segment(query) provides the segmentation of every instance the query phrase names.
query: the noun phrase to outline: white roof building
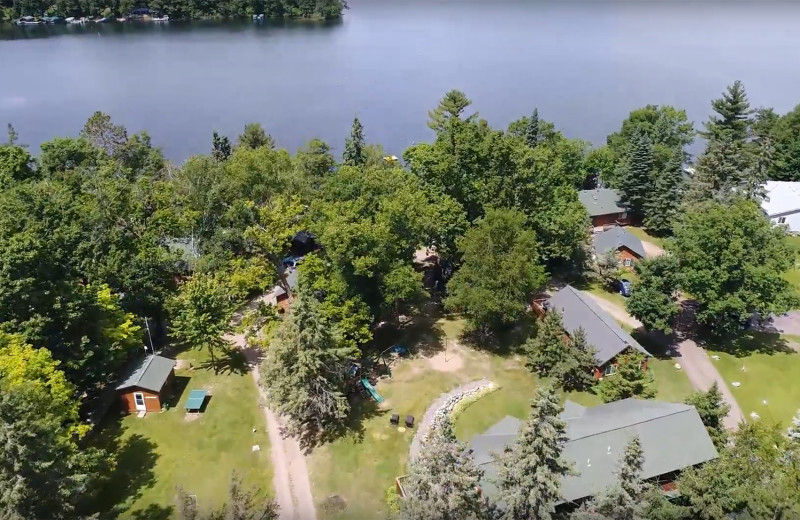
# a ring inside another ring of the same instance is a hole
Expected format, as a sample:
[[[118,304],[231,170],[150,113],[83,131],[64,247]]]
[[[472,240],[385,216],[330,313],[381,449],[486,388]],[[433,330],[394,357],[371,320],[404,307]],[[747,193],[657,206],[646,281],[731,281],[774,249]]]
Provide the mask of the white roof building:
[[[786,225],[791,233],[800,233],[800,182],[778,181],[769,181],[764,185],[765,197],[761,204],[763,210],[773,223]]]

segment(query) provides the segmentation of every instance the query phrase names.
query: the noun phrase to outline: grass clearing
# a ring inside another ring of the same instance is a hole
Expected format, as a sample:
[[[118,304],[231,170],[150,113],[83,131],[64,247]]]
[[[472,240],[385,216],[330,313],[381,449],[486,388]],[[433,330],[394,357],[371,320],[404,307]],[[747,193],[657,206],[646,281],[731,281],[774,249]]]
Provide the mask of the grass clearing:
[[[627,226],[626,228],[629,232],[637,237],[641,240],[650,242],[654,244],[663,249],[665,249],[666,244],[667,240],[664,238],[655,236],[647,232],[643,227],[635,226]]]
[[[269,443],[262,411],[258,407],[259,395],[252,375],[239,368],[215,375],[211,369],[200,368],[176,370],[175,387],[183,390],[178,399],[170,401],[170,409],[162,413],[149,413],[142,419],[132,414],[118,419],[113,410],[94,440],[98,445],[117,446],[117,467],[100,494],[98,510],[113,518],[172,519],[176,485],[181,485],[189,494],[195,494],[202,510],[225,503],[231,471],[236,470],[247,485],[259,487],[263,493],[272,495],[272,472],[269,462]],[[207,389],[212,394],[205,411],[199,418],[187,422],[183,406],[191,389]],[[208,361],[206,352],[190,351],[177,356],[198,368]],[[261,451],[253,452],[252,445],[260,445]]]

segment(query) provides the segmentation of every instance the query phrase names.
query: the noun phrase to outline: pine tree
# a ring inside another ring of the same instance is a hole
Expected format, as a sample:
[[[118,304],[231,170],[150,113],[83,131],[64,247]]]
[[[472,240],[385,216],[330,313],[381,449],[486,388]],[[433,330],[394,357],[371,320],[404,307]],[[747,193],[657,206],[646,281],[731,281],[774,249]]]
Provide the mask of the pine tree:
[[[540,142],[540,125],[538,113],[538,109],[536,107],[527,123],[525,133],[525,142],[529,147],[534,147]]]
[[[445,417],[429,435],[418,458],[411,463],[407,488],[408,496],[402,505],[401,516],[402,520],[457,520],[477,518],[486,518],[487,505],[481,495],[479,484],[484,472],[475,463],[463,444],[457,441],[449,418]]]
[[[452,90],[447,92],[440,102],[436,109],[428,112],[429,119],[427,126],[438,133],[444,131],[447,127],[449,122],[454,119],[459,119],[466,108],[471,105],[471,100],[469,100],[463,92],[456,90]],[[467,119],[476,117],[474,115]]]
[[[562,360],[564,350],[567,346],[567,340],[563,326],[561,314],[557,309],[550,309],[546,314],[543,319],[538,322],[536,333],[527,340],[523,348],[528,358],[528,366],[538,374],[548,377],[557,364]]]
[[[553,377],[559,386],[566,391],[585,391],[596,383],[593,373],[593,369],[596,365],[596,349],[587,341],[585,332],[581,327],[572,332],[569,343],[566,347],[564,356],[560,363],[554,368]]]
[[[615,251],[611,250],[599,256],[596,260],[593,265],[594,274],[605,287],[613,288],[617,285],[622,274],[620,266],[620,261]]]
[[[336,339],[320,314],[318,302],[301,288],[290,311],[278,330],[268,350],[262,365],[262,381],[268,392],[269,400],[278,412],[287,416],[290,431],[312,438],[326,427],[338,427],[349,413],[350,407],[346,394],[346,374],[349,360],[359,356],[358,349]]]
[[[718,449],[723,448],[727,443],[728,438],[727,431],[724,425],[724,419],[728,414],[730,410],[730,406],[725,402],[723,397],[716,382],[715,381],[707,392],[698,391],[686,398],[685,403],[695,407],[713,442]]]
[[[265,147],[272,149],[276,146],[273,137],[267,133],[260,123],[250,123],[245,125],[244,130],[238,137],[238,142],[240,146],[251,149],[256,149],[261,147]]]
[[[227,136],[221,135],[216,131],[213,132],[212,147],[212,157],[219,162],[226,161],[231,154],[232,148],[230,140]]]
[[[353,122],[350,137],[346,140],[345,149],[343,155],[343,164],[351,166],[361,166],[366,163],[365,146],[365,142],[363,132],[363,127],[358,118],[356,117]]]
[[[712,115],[705,124],[706,131],[699,134],[707,139],[720,139],[725,138],[744,143],[748,136],[749,127],[752,121],[751,117],[754,111],[750,107],[745,89],[742,82],[738,80],[728,87],[721,97],[712,101],[712,109],[717,115]]]
[[[555,503],[561,499],[561,481],[563,477],[574,474],[571,465],[562,456],[563,445],[567,441],[565,424],[559,416],[563,409],[560,405],[555,389],[551,386],[542,386],[538,390],[537,394],[531,404],[531,414],[514,444],[506,450],[498,476],[498,502],[503,504],[504,508],[500,513],[501,520],[521,520],[526,519],[547,520],[553,517]]]
[[[645,214],[644,225],[650,230],[660,234],[670,233],[672,228],[680,213],[683,189],[683,165],[684,153],[682,149],[676,149],[666,166],[665,170],[656,177],[652,191],[645,204]]]
[[[638,130],[632,137],[631,142],[622,176],[619,180],[619,188],[623,201],[629,204],[631,211],[638,215],[643,215],[645,204],[652,190],[653,179],[654,157],[651,141],[643,130]]]
[[[638,437],[634,437],[626,447],[619,465],[617,475],[617,483],[602,494],[597,501],[597,511],[611,520],[638,520],[642,518],[641,512],[645,508],[642,499],[645,488],[641,475],[644,458],[640,441]]]
[[[751,171],[752,159],[745,147],[744,143],[735,141],[726,135],[718,139],[714,138],[710,141],[705,151],[698,159],[695,169],[695,173],[689,184],[685,199],[690,205],[694,205],[705,200],[714,199],[725,200],[737,193],[734,188],[740,188]]]
[[[598,393],[605,403],[632,397],[649,398],[655,397],[654,380],[651,372],[643,370],[642,366],[645,360],[644,355],[638,352],[629,352],[618,357],[617,371],[613,374],[606,376],[597,387]]]

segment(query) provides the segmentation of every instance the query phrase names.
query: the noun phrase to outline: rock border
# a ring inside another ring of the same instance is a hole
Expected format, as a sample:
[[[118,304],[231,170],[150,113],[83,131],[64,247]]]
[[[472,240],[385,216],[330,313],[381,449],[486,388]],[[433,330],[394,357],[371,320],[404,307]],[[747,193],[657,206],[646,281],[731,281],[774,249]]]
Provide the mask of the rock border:
[[[418,426],[410,447],[410,461],[414,461],[419,454],[423,443],[432,429],[436,428],[445,416],[453,417],[464,410],[466,406],[499,388],[490,381],[483,379],[462,385],[451,391],[441,394],[426,411]]]

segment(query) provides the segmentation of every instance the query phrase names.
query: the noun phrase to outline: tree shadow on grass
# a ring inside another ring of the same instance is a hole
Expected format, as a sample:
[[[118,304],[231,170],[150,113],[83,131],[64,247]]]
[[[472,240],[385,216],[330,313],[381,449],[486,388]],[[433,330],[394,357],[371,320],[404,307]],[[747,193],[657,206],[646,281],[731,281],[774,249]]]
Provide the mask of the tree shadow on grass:
[[[300,447],[308,455],[315,447],[332,442],[345,436],[350,437],[357,443],[363,442],[366,429],[364,423],[372,418],[386,415],[388,410],[381,409],[376,401],[358,396],[350,397],[351,409],[347,418],[341,425],[332,425],[321,431],[315,430],[307,430],[299,436]]]
[[[754,330],[745,330],[735,336],[715,337],[705,334],[697,338],[698,343],[708,350],[719,351],[738,357],[746,357],[752,354],[766,354],[771,355],[779,353],[791,353],[795,352],[781,335],[777,333]]]
[[[487,351],[502,357],[506,357],[519,353],[525,342],[536,331],[536,317],[526,312],[514,325],[498,331],[486,332],[466,328],[459,337],[460,341],[477,350]]]
[[[123,439],[124,429],[119,418],[106,420],[98,432],[94,433],[90,439],[91,445],[104,449],[116,464],[107,464],[102,467],[99,476],[102,482],[95,499],[88,507],[91,513],[99,513],[101,518],[116,518],[127,510],[131,503],[141,497],[142,491],[152,487],[155,481],[154,467],[158,458],[156,451],[156,444],[140,434],[135,434]]]
[[[240,349],[226,346],[218,350],[214,361],[209,360],[200,364],[198,368],[205,369],[210,369],[214,370],[216,374],[232,374],[243,375],[250,372],[251,366],[245,353]]]
[[[151,504],[147,508],[135,511],[131,513],[130,518],[133,520],[170,520],[174,518],[174,506],[163,506],[155,504]]]

